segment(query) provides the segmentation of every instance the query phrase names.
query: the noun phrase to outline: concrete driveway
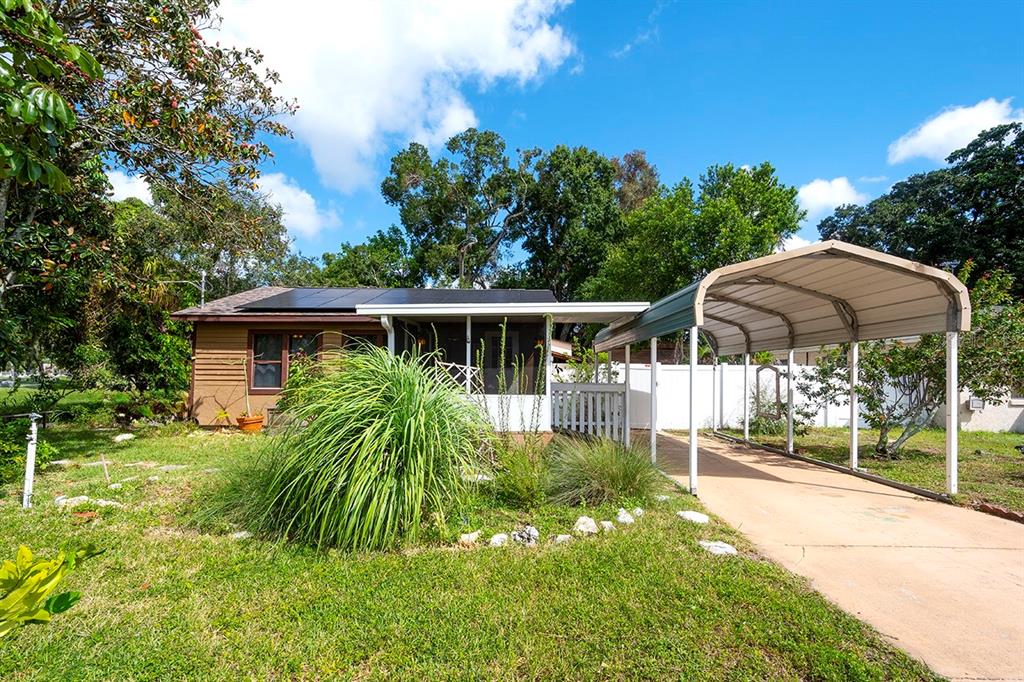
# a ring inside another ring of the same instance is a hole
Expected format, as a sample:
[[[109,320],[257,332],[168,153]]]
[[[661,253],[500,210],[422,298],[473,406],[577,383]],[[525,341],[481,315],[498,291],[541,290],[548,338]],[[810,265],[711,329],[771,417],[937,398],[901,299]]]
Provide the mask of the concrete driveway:
[[[869,623],[891,641],[941,674],[953,679],[1024,680],[1024,525],[971,510],[921,498],[897,489],[751,447],[706,439],[700,440],[698,495],[710,510],[741,531],[772,559],[809,579],[813,587],[843,609]],[[686,486],[688,465],[686,438],[660,433],[658,459],[661,468]]]

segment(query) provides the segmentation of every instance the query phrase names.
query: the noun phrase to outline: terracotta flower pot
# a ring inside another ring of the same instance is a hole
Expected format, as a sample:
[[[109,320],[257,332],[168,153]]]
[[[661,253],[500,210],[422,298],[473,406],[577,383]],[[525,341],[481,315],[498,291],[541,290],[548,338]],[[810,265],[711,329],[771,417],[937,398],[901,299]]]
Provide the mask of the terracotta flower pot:
[[[236,420],[240,430],[244,432],[256,432],[262,429],[264,421],[264,415],[255,415],[253,416],[240,416],[236,418]]]

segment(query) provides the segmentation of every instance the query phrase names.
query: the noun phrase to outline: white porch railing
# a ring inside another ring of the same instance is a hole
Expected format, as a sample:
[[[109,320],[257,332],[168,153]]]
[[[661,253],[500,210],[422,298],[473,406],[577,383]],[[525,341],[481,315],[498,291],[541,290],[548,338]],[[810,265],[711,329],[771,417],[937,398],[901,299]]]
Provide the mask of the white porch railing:
[[[622,442],[626,428],[624,414],[625,384],[587,383],[552,383],[552,429],[570,431],[587,435],[603,437]]]
[[[461,386],[466,387],[469,392],[476,393],[482,392],[483,387],[482,376],[477,367],[464,365],[456,363],[438,362],[437,365],[445,369],[455,382]]]

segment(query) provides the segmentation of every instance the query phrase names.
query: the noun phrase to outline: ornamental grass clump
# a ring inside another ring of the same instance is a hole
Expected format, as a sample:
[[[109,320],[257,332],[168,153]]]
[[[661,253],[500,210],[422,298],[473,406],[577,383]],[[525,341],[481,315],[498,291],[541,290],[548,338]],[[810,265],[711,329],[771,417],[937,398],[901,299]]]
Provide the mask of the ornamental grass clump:
[[[572,505],[596,505],[629,501],[641,502],[650,499],[664,484],[663,478],[650,461],[649,453],[641,446],[634,445],[628,448],[616,442],[605,439],[587,439],[576,437],[560,437],[553,440],[550,446],[551,451],[548,461],[548,474],[550,478],[550,499],[553,503]]]
[[[349,549],[382,549],[415,542],[424,521],[430,519],[443,524],[447,512],[460,501],[466,487],[463,472],[476,469],[490,429],[484,417],[443,370],[433,367],[432,356],[392,355],[385,349],[368,346],[322,360],[315,373],[305,373],[300,384],[286,386],[287,428],[272,440],[260,474],[258,529],[316,546]]]

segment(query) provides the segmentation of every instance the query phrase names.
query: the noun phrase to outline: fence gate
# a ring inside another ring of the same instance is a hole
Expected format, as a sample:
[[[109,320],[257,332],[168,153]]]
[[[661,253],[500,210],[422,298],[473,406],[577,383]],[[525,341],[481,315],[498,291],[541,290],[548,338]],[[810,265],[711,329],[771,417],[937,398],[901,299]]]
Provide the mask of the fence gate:
[[[624,442],[624,436],[627,426],[624,421],[625,384],[591,383],[552,383],[552,428],[557,431],[567,431]]]

